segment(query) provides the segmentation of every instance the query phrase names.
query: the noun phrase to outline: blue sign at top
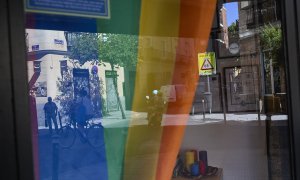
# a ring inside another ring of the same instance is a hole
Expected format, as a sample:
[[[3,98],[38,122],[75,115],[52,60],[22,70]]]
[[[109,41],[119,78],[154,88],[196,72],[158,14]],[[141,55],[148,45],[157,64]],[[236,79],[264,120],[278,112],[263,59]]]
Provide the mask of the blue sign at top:
[[[26,4],[25,9],[26,12],[31,12],[44,13],[61,15],[78,16],[82,17],[103,18],[110,18],[109,0],[26,0]]]

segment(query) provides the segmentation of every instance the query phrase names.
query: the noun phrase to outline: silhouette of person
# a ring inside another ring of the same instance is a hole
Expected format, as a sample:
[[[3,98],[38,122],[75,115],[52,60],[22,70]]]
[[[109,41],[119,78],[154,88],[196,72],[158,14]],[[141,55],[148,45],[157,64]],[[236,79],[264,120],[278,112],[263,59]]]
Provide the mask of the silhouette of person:
[[[78,129],[83,137],[86,137],[86,134],[83,127],[87,125],[87,121],[93,117],[93,109],[92,104],[89,97],[87,95],[87,91],[83,90],[81,90],[79,96],[79,97],[77,100],[76,110],[75,117],[77,124]]]
[[[43,110],[44,108],[45,118],[46,119],[48,126],[49,124],[49,130],[51,135],[52,133],[52,121],[53,121],[55,128],[56,133],[58,131],[57,118],[56,120],[57,112],[58,109],[55,103],[53,102],[51,97],[48,97],[48,102],[45,104]]]
[[[92,118],[94,114],[93,109],[92,103],[90,99],[90,97],[88,97],[87,91],[83,90],[81,94],[82,102],[84,106],[86,111],[85,110],[86,115],[85,113],[85,119],[86,121]]]

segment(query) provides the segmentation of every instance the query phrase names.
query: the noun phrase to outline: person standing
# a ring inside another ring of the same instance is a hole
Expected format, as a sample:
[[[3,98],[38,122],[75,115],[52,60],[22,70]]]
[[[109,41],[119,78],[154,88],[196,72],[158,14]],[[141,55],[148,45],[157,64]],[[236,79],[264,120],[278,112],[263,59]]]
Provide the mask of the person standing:
[[[55,127],[55,131],[58,132],[58,128],[56,116],[57,116],[57,111],[58,109],[55,103],[53,102],[51,97],[48,97],[48,102],[45,104],[43,110],[44,108],[45,118],[47,123],[49,127],[50,134],[52,134],[52,120],[53,122]]]
[[[81,136],[85,139],[86,139],[86,134],[84,130],[84,128],[87,124],[87,121],[93,117],[93,111],[92,104],[89,97],[88,98],[87,93],[84,89],[80,91],[79,97],[75,100],[76,102],[76,104],[74,104],[74,118],[77,124],[77,126]]]
[[[92,103],[90,99],[90,98],[85,90],[83,90],[82,92],[81,99],[82,97],[82,102],[84,106],[86,111],[85,112],[85,121],[87,121],[93,117],[94,115]]]

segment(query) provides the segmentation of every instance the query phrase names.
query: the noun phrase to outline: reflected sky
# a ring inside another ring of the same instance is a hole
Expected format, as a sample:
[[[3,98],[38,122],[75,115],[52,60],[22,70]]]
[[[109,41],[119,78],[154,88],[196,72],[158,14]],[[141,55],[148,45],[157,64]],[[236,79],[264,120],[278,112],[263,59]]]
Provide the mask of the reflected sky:
[[[224,6],[227,10],[227,21],[228,25],[230,25],[238,19],[239,19],[238,10],[238,3],[236,2],[231,2],[233,3],[228,3],[224,4]]]

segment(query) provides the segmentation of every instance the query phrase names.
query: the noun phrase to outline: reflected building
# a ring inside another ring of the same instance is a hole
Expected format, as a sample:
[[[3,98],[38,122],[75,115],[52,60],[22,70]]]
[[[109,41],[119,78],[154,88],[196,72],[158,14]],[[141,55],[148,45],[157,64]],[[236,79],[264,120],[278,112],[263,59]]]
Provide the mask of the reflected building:
[[[138,86],[141,97],[135,99],[140,101],[140,109],[137,111],[145,111],[144,107],[146,102],[144,97],[151,94],[153,90],[159,90],[164,94],[164,98],[168,103],[172,110],[176,112],[176,104],[179,110],[181,105],[185,104],[185,100],[190,97],[194,98],[194,102],[192,106],[195,113],[203,111],[202,100],[204,98],[204,92],[207,92],[207,85],[203,81],[206,77],[199,77],[198,64],[199,63],[194,60],[197,59],[198,53],[205,53],[198,51],[197,47],[201,47],[202,44],[206,44],[208,42],[202,42],[195,38],[183,37],[147,36],[139,36],[139,48],[138,60],[140,69],[136,70],[136,68],[125,68],[125,92],[126,110],[132,110],[133,95],[136,90],[132,89]],[[212,29],[216,32],[221,32],[220,35],[219,41],[224,43],[225,48],[229,46],[226,15],[226,7],[221,6],[214,20]],[[214,112],[221,112],[222,110],[221,92],[219,90],[220,79],[217,75],[209,76],[211,83],[212,97],[214,106],[213,109]],[[210,39],[207,48],[207,52],[215,52],[216,50],[214,40]],[[136,76],[136,71],[140,70],[147,71],[143,76]],[[186,81],[186,79],[199,79],[198,83],[194,84],[190,83],[194,81]],[[181,67],[176,69],[176,74],[172,74],[175,67]],[[208,102],[205,101],[206,110],[208,110]],[[151,67],[156,67],[154,68],[142,68],[145,67]]]
[[[238,13],[239,19],[236,21],[234,29],[227,24],[227,10],[223,5],[219,5],[213,24],[212,30],[207,49],[207,52],[215,52],[217,61],[217,73],[209,76],[199,76],[199,80],[197,84],[196,93],[191,96],[195,95],[191,113],[196,113],[209,112],[209,101],[206,95],[209,90],[212,95],[211,105],[211,111],[215,113],[226,112],[255,112],[260,109],[265,95],[271,94],[275,94],[280,97],[282,112],[285,112],[285,77],[283,67],[278,66],[273,68],[273,83],[271,83],[270,70],[267,69],[266,49],[261,45],[260,34],[266,24],[271,24],[276,26],[280,26],[280,13],[275,0],[269,0],[267,1],[244,1],[238,2]],[[133,87],[143,87],[143,96],[149,95],[155,89],[160,90],[162,87],[172,85],[172,89],[185,91],[188,86],[188,82],[181,84],[176,84],[170,78],[174,62],[168,60],[176,56],[177,60],[176,62],[184,66],[190,62],[191,57],[195,57],[199,52],[195,48],[199,42],[196,39],[184,37],[175,38],[171,37],[164,37],[140,36],[139,62],[146,66],[155,63],[157,68],[148,70],[147,76],[135,78],[136,72],[135,68],[125,68],[125,93],[126,109],[131,110],[134,91]],[[190,78],[198,78],[197,72],[187,72],[182,68],[180,73],[176,72],[176,79],[186,76],[190,76]],[[150,56],[144,54],[146,52],[152,54],[150,59],[143,59]],[[175,99],[180,99],[185,97],[175,97]],[[181,47],[176,47],[179,43]],[[203,99],[204,101],[204,110],[203,107]],[[135,83],[140,83],[136,86]]]
[[[39,126],[42,126],[44,117],[43,106],[47,101],[47,97],[52,97],[54,101],[59,102],[58,97],[62,94],[61,89],[59,84],[63,81],[65,74],[70,75],[70,90],[74,91],[73,69],[85,69],[88,74],[89,82],[94,75],[92,72],[93,67],[97,69],[96,74],[102,84],[97,90],[98,92],[104,100],[105,104],[105,111],[109,112],[112,111],[118,111],[119,109],[114,87],[112,74],[116,74],[118,76],[117,81],[117,87],[121,102],[124,105],[125,98],[123,93],[124,79],[124,68],[121,67],[112,72],[109,64],[104,62],[102,65],[95,65],[90,62],[87,62],[81,66],[75,63],[75,61],[69,58],[69,53],[68,48],[70,48],[69,43],[66,39],[64,31],[38,30],[27,29],[26,31],[28,58],[27,64],[28,70],[28,78],[30,89],[35,92],[37,113],[39,122]],[[91,92],[91,83],[87,89],[88,93],[91,97],[95,92]]]
[[[274,95],[280,98],[280,112],[285,112],[286,107],[285,86],[284,63],[271,63],[273,66],[270,71],[270,62],[267,56],[270,50],[262,46],[261,33],[267,25],[280,27],[280,14],[279,9],[275,0],[269,0],[267,1],[244,1],[238,2],[238,14],[239,18],[236,22],[234,28],[228,26],[220,25],[218,30],[212,30],[208,51],[216,52],[217,62],[217,74],[209,77],[211,89],[213,96],[213,102],[212,111],[215,112],[243,112],[255,112],[261,110],[264,97]],[[206,78],[200,78],[196,95],[201,99],[201,94],[203,94],[208,85]],[[222,10],[225,7],[220,8],[221,17],[220,22],[224,22],[224,17],[226,20],[226,11]],[[283,62],[281,54],[277,62]],[[195,106],[201,102],[195,99]],[[227,43],[224,34],[229,38]],[[197,112],[203,112],[199,107]],[[281,53],[281,48],[277,50]],[[202,107],[201,104],[197,106]]]

